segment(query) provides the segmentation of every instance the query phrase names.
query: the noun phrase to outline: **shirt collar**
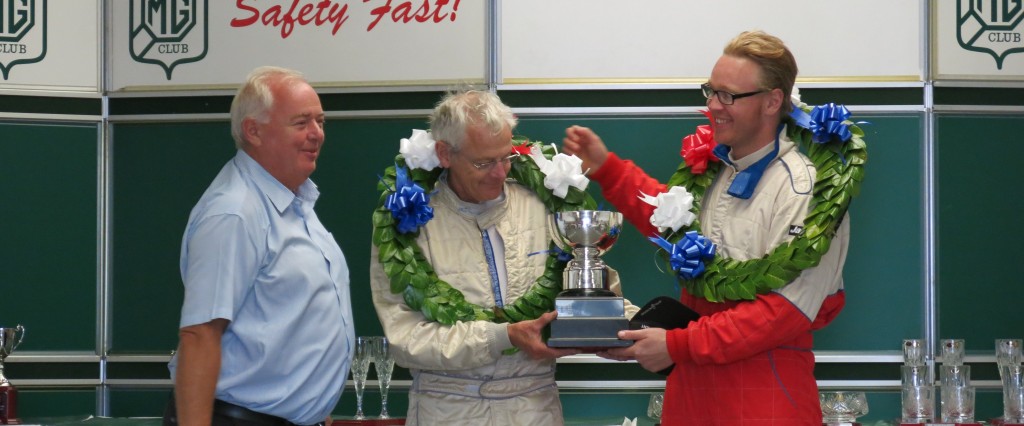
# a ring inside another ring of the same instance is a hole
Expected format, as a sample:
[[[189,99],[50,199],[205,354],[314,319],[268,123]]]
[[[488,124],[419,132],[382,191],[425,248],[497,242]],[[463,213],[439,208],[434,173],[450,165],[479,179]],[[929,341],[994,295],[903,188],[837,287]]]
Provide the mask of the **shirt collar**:
[[[715,147],[713,151],[714,155],[726,163],[736,168],[738,172],[727,190],[728,194],[741,199],[749,199],[767,167],[777,156],[780,144],[779,135],[784,126],[780,125],[774,142],[768,144],[757,151],[738,160],[732,159],[731,154],[731,147],[720,144]]]
[[[296,202],[300,203],[300,213],[309,213],[319,196],[319,191],[315,184],[308,178],[299,186],[297,195],[286,187],[243,150],[238,150],[234,160],[237,167],[251,177],[257,188],[267,196],[280,214]]]

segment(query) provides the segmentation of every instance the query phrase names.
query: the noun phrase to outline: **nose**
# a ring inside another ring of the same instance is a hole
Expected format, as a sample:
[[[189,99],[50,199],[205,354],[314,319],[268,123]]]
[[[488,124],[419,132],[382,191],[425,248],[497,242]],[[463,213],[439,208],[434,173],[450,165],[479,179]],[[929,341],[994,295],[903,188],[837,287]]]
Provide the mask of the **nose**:
[[[722,104],[718,97],[717,93],[714,93],[714,94],[706,99],[706,105],[710,108],[720,108],[724,107],[724,104]],[[711,104],[715,104],[714,106]]]
[[[712,116],[716,116],[725,112],[726,106],[718,99],[717,94],[707,99],[706,105],[708,110],[712,115]]]
[[[494,177],[502,180],[506,179],[509,172],[511,168],[511,163],[506,163],[500,162],[492,168],[490,172]]]
[[[311,140],[319,142],[324,140],[325,136],[324,127],[324,123],[314,121],[312,125],[312,130],[308,133]]]

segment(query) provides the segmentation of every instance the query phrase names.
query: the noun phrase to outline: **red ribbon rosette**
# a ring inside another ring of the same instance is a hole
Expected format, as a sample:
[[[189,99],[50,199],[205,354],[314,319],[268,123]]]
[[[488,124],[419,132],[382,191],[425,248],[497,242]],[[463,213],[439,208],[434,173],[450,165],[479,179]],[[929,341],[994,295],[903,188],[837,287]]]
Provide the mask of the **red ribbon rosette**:
[[[512,145],[512,152],[516,154],[523,155],[529,155],[531,152],[531,144],[527,141],[522,144],[518,145]]]
[[[693,174],[702,174],[707,170],[708,161],[720,161],[711,153],[716,145],[710,125],[701,125],[696,128],[695,133],[687,136],[682,139],[682,147],[680,153]],[[710,111],[700,111],[710,120]]]

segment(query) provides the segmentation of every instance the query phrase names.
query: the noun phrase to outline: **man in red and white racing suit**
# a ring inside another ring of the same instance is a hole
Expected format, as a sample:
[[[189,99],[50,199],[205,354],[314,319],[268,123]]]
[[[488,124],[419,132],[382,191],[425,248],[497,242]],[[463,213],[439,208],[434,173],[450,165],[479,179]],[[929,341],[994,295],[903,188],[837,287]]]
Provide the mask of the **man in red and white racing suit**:
[[[849,238],[849,219],[844,217],[828,251],[816,267],[806,269],[794,281],[770,293],[757,295],[756,300],[713,303],[683,291],[680,300],[703,316],[680,330],[648,329],[623,332],[620,337],[637,341],[632,347],[609,351],[606,356],[613,359],[635,359],[648,371],[659,371],[676,364],[667,380],[662,425],[821,425],[822,419],[813,372],[812,333],[830,323],[844,306],[842,274]],[[797,69],[791,54],[778,38],[759,32],[741,34],[727,46],[704,89],[722,164],[718,175],[704,196],[699,217],[703,234],[718,245],[717,255],[742,260],[761,257],[800,233],[813,196],[815,167],[780,130],[780,119],[792,108],[790,98]],[[649,221],[654,208],[640,199],[638,193],[657,194],[669,189],[643,172],[638,166],[611,153],[592,130],[576,126],[568,128],[563,151],[581,157],[606,198],[647,237],[658,232]]]

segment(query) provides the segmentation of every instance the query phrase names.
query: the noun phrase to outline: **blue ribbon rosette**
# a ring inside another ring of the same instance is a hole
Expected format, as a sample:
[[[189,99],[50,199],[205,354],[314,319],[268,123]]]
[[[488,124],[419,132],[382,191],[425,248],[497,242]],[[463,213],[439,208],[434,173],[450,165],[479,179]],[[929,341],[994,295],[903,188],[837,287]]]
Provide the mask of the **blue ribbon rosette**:
[[[842,142],[848,141],[852,136],[849,125],[843,123],[852,115],[844,105],[837,105],[833,103],[829,103],[824,105],[818,106],[812,109],[811,114],[812,120],[819,126],[812,129],[814,142],[819,143],[826,143],[830,141],[834,135]]]
[[[809,115],[799,108],[795,107],[791,115],[796,124],[811,131],[813,141],[820,144],[827,143],[835,137],[844,142],[848,141],[852,136],[849,125],[844,123],[851,115],[850,111],[843,105],[838,105],[834,103],[830,103],[814,107]]]
[[[648,237],[651,241],[669,253],[669,261],[672,268],[682,279],[691,280],[701,275],[705,269],[704,261],[714,259],[717,245],[695,231],[687,231],[677,243],[673,244],[659,236]]]
[[[384,205],[391,211],[393,217],[398,220],[397,230],[402,234],[414,232],[433,218],[433,209],[429,205],[429,198],[424,189],[409,178],[408,169],[396,166],[396,191],[388,195]]]

